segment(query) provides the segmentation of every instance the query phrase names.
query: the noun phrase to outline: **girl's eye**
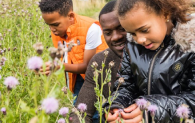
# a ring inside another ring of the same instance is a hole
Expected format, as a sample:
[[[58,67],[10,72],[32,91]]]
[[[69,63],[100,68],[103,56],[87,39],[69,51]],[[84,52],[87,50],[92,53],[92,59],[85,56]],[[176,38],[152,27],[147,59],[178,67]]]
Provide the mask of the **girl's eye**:
[[[148,29],[145,29],[141,31],[144,33],[148,32]]]
[[[134,33],[129,33],[133,36],[136,36],[136,34]]]

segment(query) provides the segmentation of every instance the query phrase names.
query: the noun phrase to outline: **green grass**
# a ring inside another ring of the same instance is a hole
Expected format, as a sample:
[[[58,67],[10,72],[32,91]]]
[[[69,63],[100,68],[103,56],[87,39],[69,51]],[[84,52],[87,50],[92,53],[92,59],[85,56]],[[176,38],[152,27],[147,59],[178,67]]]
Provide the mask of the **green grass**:
[[[37,116],[40,118],[43,116],[41,111],[36,114],[35,112],[41,104],[41,102],[47,95],[55,85],[56,85],[51,95],[55,97],[59,100],[60,107],[64,106],[67,107],[71,107],[70,102],[60,89],[66,85],[65,82],[64,74],[57,75],[52,76],[48,88],[46,86],[47,80],[43,82],[43,78],[49,78],[35,75],[32,71],[27,68],[27,62],[28,58],[32,57],[37,55],[32,46],[37,42],[42,42],[45,48],[43,53],[42,58],[45,62],[49,60],[49,55],[47,47],[52,47],[52,41],[50,37],[50,31],[48,26],[46,25],[41,17],[41,14],[36,0],[9,0],[7,1],[1,1],[0,4],[0,44],[2,45],[0,48],[2,50],[6,49],[6,52],[0,55],[0,61],[3,56],[7,58],[5,64],[0,71],[0,75],[3,77],[0,80],[0,108],[6,107],[7,111],[7,115],[3,116],[0,112],[0,120],[7,123],[25,123],[29,121],[32,117]],[[97,18],[97,14],[101,8],[104,3],[95,7],[89,3],[85,6],[75,6],[80,4],[78,1],[74,0],[75,7],[75,11],[79,14],[95,18]],[[8,91],[4,84],[3,85],[4,79],[9,76],[13,76],[17,78],[20,83],[14,90]],[[58,117],[58,112],[45,116],[47,122],[54,123]],[[68,94],[72,99],[72,95],[70,91]],[[78,8],[82,9],[81,12]],[[48,89],[47,94],[45,91]],[[7,50],[10,49],[10,51]]]

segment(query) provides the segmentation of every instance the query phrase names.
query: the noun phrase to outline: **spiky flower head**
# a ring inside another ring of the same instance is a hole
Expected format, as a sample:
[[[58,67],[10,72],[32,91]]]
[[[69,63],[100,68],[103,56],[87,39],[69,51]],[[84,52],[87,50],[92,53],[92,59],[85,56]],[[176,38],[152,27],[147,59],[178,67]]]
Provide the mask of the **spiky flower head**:
[[[35,56],[30,58],[29,57],[27,65],[29,69],[39,71],[40,68],[42,67],[43,63],[42,59],[39,57]]]
[[[158,107],[155,105],[150,105],[148,108],[149,113],[150,111],[150,115],[154,117],[155,115],[156,110],[157,112]]]
[[[110,51],[106,50],[104,52],[104,56],[107,57],[109,52]]]
[[[43,52],[44,46],[43,48],[42,42],[38,42],[34,44],[33,47],[36,51],[37,53],[41,55]]]
[[[55,47],[50,47],[49,49],[50,55],[52,59],[55,59],[57,50]]]
[[[189,116],[190,111],[189,110],[189,106],[185,104],[183,104],[179,106],[176,111],[177,116],[183,119],[187,119]]]
[[[59,110],[59,114],[63,116],[64,117],[66,117],[66,114],[70,113],[69,112],[69,108],[65,107],[63,107]]]
[[[139,107],[141,111],[143,111],[147,109],[148,103],[145,99],[137,99],[136,102],[137,106]]]
[[[109,64],[110,69],[111,68],[115,65],[114,61],[111,61]]]
[[[3,115],[6,115],[6,108],[4,107],[2,108],[1,109],[2,114],[3,112]]]
[[[87,105],[83,103],[80,103],[77,107],[80,112],[85,112],[83,111],[87,110]]]
[[[92,66],[93,68],[97,68],[98,66],[97,62],[95,60],[93,63],[92,61]]]
[[[44,99],[42,103],[42,108],[44,109],[47,114],[53,113],[57,111],[58,107],[59,107],[58,100],[54,99],[56,98],[50,97],[45,99]]]
[[[67,94],[67,87],[65,85],[62,89],[62,91],[65,93],[63,94]]]
[[[5,84],[7,88],[10,89],[15,88],[17,84],[18,86],[19,82],[18,81],[15,77],[11,76],[6,78],[5,77],[4,86]]]
[[[118,80],[119,84],[125,83],[124,82],[124,78],[122,77],[121,76]]]
[[[65,119],[64,118],[60,118],[58,121],[58,123],[65,123]]]

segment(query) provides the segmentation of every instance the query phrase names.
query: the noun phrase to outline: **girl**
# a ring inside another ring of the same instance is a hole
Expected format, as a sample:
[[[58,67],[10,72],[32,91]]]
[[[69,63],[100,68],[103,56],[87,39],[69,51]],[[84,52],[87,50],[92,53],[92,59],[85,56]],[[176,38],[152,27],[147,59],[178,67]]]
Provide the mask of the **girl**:
[[[120,83],[121,84],[118,91],[117,90],[118,95],[111,105],[111,110],[109,114],[105,115],[108,122],[113,122],[119,120],[119,116],[123,118],[125,123],[139,122],[143,119],[139,108],[135,103],[135,99],[143,98],[158,107],[158,109],[155,114],[155,121],[159,123],[179,123],[179,118],[176,114],[176,110],[180,105],[185,104],[189,106],[190,113],[188,118],[191,118],[195,120],[195,53],[194,55],[195,47],[195,20],[187,14],[189,6],[186,0],[119,0],[116,7],[120,23],[130,35],[128,38],[131,41],[127,43],[127,47],[123,54],[123,59],[119,71],[119,76],[124,78],[125,82],[123,83],[116,81],[116,89]],[[108,108],[110,104],[106,103],[103,107]],[[123,109],[122,113],[118,113],[118,109]]]

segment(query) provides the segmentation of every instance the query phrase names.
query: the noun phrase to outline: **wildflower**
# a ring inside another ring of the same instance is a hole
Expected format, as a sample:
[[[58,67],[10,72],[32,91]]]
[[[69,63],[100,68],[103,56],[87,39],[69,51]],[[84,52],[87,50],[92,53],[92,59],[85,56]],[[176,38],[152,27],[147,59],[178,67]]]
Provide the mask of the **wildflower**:
[[[14,47],[13,50],[14,51],[18,48],[16,47]]]
[[[70,52],[72,48],[73,47],[78,45],[73,42],[75,41],[70,41],[68,44],[67,42],[68,46],[68,52]]]
[[[67,94],[67,87],[64,86],[62,89],[62,91],[65,93],[63,94]]]
[[[69,108],[65,107],[64,107],[59,110],[59,114],[63,116],[64,117],[66,117],[66,115],[69,111]]]
[[[37,53],[41,55],[43,51],[44,48],[41,42],[38,42],[34,44],[33,47],[36,51]]]
[[[150,111],[151,116],[154,116],[156,111],[157,111],[158,107],[155,105],[150,105],[148,108],[149,113]]]
[[[57,50],[55,47],[50,47],[49,49],[50,55],[52,59],[55,59]]]
[[[10,76],[11,77],[7,77],[4,82],[4,86],[5,84],[7,88],[10,89],[17,87],[15,86],[19,84],[18,80],[14,77]]]
[[[109,64],[109,67],[112,68],[115,64],[112,60]]]
[[[111,87],[111,82],[109,82],[108,85],[108,87]]]
[[[97,68],[98,66],[97,62],[94,61],[92,64],[92,67]]]
[[[51,97],[49,98],[44,99],[42,103],[42,107],[45,111],[47,114],[53,113],[53,112],[57,111],[58,107],[59,107],[58,100],[54,99],[56,98]]]
[[[4,62],[7,60],[5,57],[2,57],[1,61]]]
[[[188,106],[189,108],[189,106],[185,104],[183,104],[179,106],[176,111],[177,116],[180,117],[181,120],[186,119],[189,117],[189,113],[190,113]]]
[[[147,101],[144,99],[138,99],[137,98],[136,103],[142,112],[143,111],[147,108]]]
[[[149,111],[152,118],[152,123],[155,123],[154,119],[155,115],[156,110],[157,112],[158,107],[155,105],[151,105],[146,109]]]
[[[39,71],[39,70],[43,64],[43,62],[41,58],[36,56],[33,56],[35,57],[30,57],[32,58],[28,59],[28,64],[27,64],[29,69]]]
[[[2,114],[3,112],[3,115],[6,115],[6,108],[4,107],[2,108],[1,109]]]
[[[69,117],[69,120],[72,121],[73,120],[72,117]]]
[[[82,112],[85,112],[83,111],[87,110],[87,105],[83,103],[81,103],[76,107]]]
[[[105,52],[104,50],[104,54],[106,58],[109,52],[107,49]]]
[[[119,83],[120,84],[124,83],[124,79],[125,78],[121,77],[118,79]]]
[[[58,123],[65,123],[65,119],[61,118],[58,120]]]

